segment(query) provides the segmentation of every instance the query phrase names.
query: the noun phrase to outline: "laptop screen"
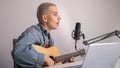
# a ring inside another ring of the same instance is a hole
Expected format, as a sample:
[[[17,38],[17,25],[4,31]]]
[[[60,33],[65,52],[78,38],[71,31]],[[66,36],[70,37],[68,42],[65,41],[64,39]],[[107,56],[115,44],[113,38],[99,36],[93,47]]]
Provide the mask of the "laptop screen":
[[[86,55],[83,63],[82,68],[114,68],[115,64],[117,60],[120,55],[120,42],[118,43],[105,43],[93,44],[89,45],[89,47]]]

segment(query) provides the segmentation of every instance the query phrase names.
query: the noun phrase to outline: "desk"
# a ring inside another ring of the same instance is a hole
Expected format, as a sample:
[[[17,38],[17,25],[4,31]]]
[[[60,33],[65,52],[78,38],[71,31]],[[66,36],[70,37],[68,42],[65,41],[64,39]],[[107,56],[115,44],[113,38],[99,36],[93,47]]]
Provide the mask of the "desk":
[[[72,68],[70,67],[75,66],[82,65],[83,61],[78,61],[70,63],[69,63],[58,65],[53,66],[49,67],[43,67],[46,68],[70,68],[68,67]]]

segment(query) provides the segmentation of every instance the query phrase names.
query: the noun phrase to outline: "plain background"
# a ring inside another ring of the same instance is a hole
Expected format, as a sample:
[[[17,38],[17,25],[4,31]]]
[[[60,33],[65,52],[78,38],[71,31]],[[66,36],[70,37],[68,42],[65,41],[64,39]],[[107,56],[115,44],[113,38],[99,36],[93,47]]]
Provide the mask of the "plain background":
[[[32,25],[34,25],[38,23],[36,16],[36,13],[38,5],[44,2],[51,2],[56,4],[59,10],[60,15],[62,19],[59,27],[58,30],[53,30],[51,34],[53,37],[56,45],[60,50],[61,54],[64,54],[69,53],[75,51],[74,46],[74,41],[71,36],[72,31],[76,28],[75,27],[76,22],[81,22],[81,31],[85,34],[86,38],[85,38],[86,40],[111,32],[115,30],[119,30],[120,28],[120,0],[0,0],[0,68],[13,68],[13,61],[11,55],[11,51],[13,47],[12,40],[13,38],[17,38],[24,30]],[[116,37],[112,37],[105,40],[99,42],[108,42],[106,43],[113,42],[119,42],[120,40]],[[83,40],[82,37],[78,42],[78,47],[79,49],[84,47],[86,46],[82,44]],[[76,60],[80,60],[82,58],[80,57]]]

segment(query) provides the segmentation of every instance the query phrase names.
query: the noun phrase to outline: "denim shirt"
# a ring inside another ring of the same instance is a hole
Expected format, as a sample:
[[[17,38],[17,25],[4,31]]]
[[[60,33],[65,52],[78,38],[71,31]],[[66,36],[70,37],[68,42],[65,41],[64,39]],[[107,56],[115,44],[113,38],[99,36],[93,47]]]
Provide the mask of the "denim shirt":
[[[12,52],[12,56],[16,64],[17,64],[23,67],[24,68],[41,68],[42,65],[44,61],[44,55],[43,53],[39,53],[31,46],[34,44],[38,44],[40,46],[45,47],[43,46],[49,43],[47,42],[50,42],[50,46],[53,46],[54,44],[54,42],[52,38],[51,39],[51,36],[49,40],[48,35],[47,31],[46,31],[41,23],[36,24],[38,25],[34,25],[25,30],[20,36],[19,35],[18,41],[15,46],[15,47]]]

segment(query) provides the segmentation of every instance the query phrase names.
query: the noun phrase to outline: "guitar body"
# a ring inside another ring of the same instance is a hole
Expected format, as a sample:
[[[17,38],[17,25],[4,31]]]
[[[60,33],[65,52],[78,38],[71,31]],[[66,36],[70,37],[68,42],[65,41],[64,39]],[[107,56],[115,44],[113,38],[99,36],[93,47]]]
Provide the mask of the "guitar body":
[[[52,56],[55,57],[60,56],[60,54],[59,49],[55,46],[54,46],[47,48],[42,47],[37,45],[33,45],[34,48],[37,52],[42,53],[43,53],[48,56]]]

